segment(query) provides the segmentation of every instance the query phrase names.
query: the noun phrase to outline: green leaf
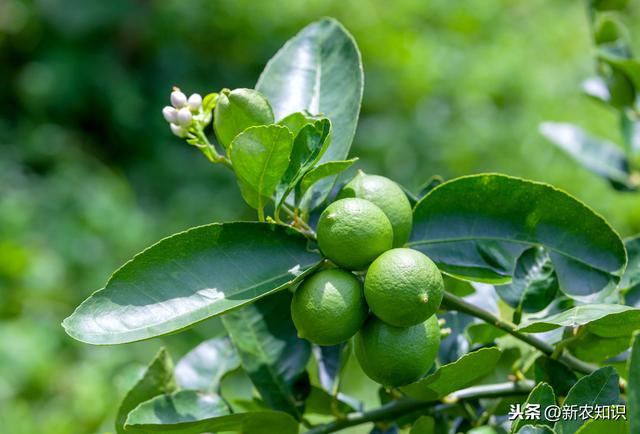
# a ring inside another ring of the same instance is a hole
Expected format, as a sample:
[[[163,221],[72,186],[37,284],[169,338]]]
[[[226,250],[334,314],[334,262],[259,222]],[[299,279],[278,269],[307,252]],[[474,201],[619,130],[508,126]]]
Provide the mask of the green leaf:
[[[468,326],[465,330],[466,335],[471,345],[478,344],[488,344],[494,342],[494,340],[506,334],[507,333],[503,330],[493,326],[487,323],[473,323]]]
[[[630,432],[635,433],[640,432],[640,332],[635,332],[633,339],[633,343],[631,353],[628,362],[628,373],[627,400],[627,412],[629,416],[630,428]]]
[[[498,174],[483,174],[459,178],[443,183],[429,192],[415,207],[413,234],[408,245],[425,253],[445,272],[466,279],[504,283],[511,278],[517,257],[535,244],[544,247],[549,254],[556,271],[561,289],[566,293],[575,297],[592,295],[617,282],[626,262],[626,255],[622,241],[617,234],[603,218],[571,196],[549,185]]]
[[[565,365],[552,358],[545,356],[539,356],[534,363],[534,373],[536,382],[545,382],[551,385],[559,397],[560,396],[566,396],[569,391],[578,380],[576,374]]]
[[[452,363],[443,366],[431,374],[416,382],[401,388],[404,393],[415,399],[426,401],[441,399],[447,395],[468,385],[492,371],[494,367],[501,355],[501,351],[494,347],[489,348],[485,348],[469,353]]]
[[[630,336],[612,337],[602,337],[587,331],[582,331],[573,339],[567,345],[567,349],[578,358],[585,361],[595,363],[602,362],[623,352],[629,348],[630,344]]]
[[[243,367],[264,400],[271,408],[284,411],[299,418],[301,414],[299,408],[300,396],[297,396],[297,383],[306,379],[305,369],[312,350],[308,342],[297,337],[297,332],[290,317],[291,292],[283,291],[244,308],[236,310],[223,316],[222,320],[238,352]]]
[[[190,390],[182,390],[170,395],[159,396],[142,404],[131,413],[127,420],[126,428],[148,432],[161,432],[185,434],[193,434],[209,432],[223,432],[232,431],[250,434],[296,434],[298,430],[298,424],[293,418],[285,413],[272,411],[261,411],[231,414],[225,403],[218,395],[210,394],[205,394]]]
[[[558,290],[558,281],[549,256],[541,247],[535,247],[525,251],[517,260],[512,282],[511,284],[495,287],[497,294],[508,304],[519,312],[537,312],[548,306],[554,299]]]
[[[147,368],[142,377],[126,395],[119,408],[117,413],[115,427],[118,434],[125,434],[125,423],[129,413],[140,404],[158,395],[171,393],[177,388],[173,373],[173,364],[167,351],[162,347]]]
[[[628,422],[622,419],[615,420],[599,419],[591,419],[584,423],[576,433],[577,434],[629,434],[629,426]]]
[[[624,242],[628,257],[628,264],[618,286],[623,289],[628,289],[640,285],[640,235],[639,235],[625,239]]]
[[[274,114],[268,100],[260,93],[252,89],[236,89],[232,91],[225,89],[219,94],[214,113],[214,127],[217,139],[222,146],[226,149],[238,135],[250,127],[272,124],[274,121]]]
[[[532,319],[519,327],[519,331],[531,333],[537,333],[549,331],[561,327],[576,327],[586,325],[589,331],[601,337],[618,337],[628,335],[640,327],[640,309],[633,308],[628,306],[612,304],[591,304],[589,305],[581,305],[545,318]]]
[[[591,7],[594,9],[599,11],[618,10],[626,8],[630,0],[590,0]]]
[[[554,430],[547,426],[543,425],[526,425],[520,429],[517,433],[518,434],[556,434]]]
[[[569,392],[563,404],[564,406],[579,405],[612,405],[620,403],[619,388],[619,378],[613,367],[604,367],[580,379]],[[559,434],[573,434],[584,424],[584,420],[579,418],[575,420],[569,419],[562,419],[557,422],[555,426],[555,431]]]
[[[435,421],[433,417],[429,416],[420,416],[413,425],[411,429],[410,434],[435,434]]]
[[[341,161],[332,161],[320,164],[308,172],[302,179],[300,186],[301,195],[303,194],[317,182],[329,176],[336,175],[347,169],[359,159],[357,158]]]
[[[286,126],[293,134],[295,138],[298,135],[301,129],[307,125],[312,124],[319,120],[326,119],[322,116],[318,115],[314,115],[306,111],[302,111],[293,113],[281,119],[276,123],[279,125]]]
[[[182,388],[197,390],[208,392],[218,392],[221,379],[226,373],[235,369],[240,365],[240,361],[236,352],[228,338],[224,337],[220,337],[204,341],[184,356],[177,364],[175,370],[176,379]]]
[[[321,260],[319,255],[308,250],[306,238],[294,230],[282,226],[263,223],[224,223],[197,227],[166,238],[139,254],[114,273],[104,288],[96,292],[81,304],[71,316],[64,320],[63,325],[68,334],[78,340],[94,344],[116,344],[138,341],[182,330],[208,318],[221,314],[296,283],[314,268]]]
[[[321,162],[344,160],[347,156],[355,133],[363,92],[363,73],[359,50],[353,38],[338,21],[330,18],[325,18],[306,27],[284,45],[267,64],[255,88],[268,97],[274,110],[276,119],[280,119],[292,113],[305,110],[314,114],[324,114],[331,121],[334,133],[332,143],[323,156]],[[327,178],[313,187],[315,203],[322,202],[330,190],[335,178]]]
[[[323,389],[312,385],[308,398],[305,401],[305,413],[311,413],[321,415],[335,416],[336,409],[341,414],[347,414],[355,411],[355,409],[345,402],[333,396]]]
[[[256,209],[261,213],[275,191],[289,164],[289,159],[293,144],[293,135],[286,127],[275,125],[250,127],[238,135],[230,145],[229,155],[244,199],[252,207]]]
[[[598,59],[610,65],[614,69],[624,74],[631,82],[636,90],[640,89],[640,61],[637,59],[632,59],[605,49],[600,49],[598,52]]]
[[[606,179],[615,188],[619,190],[631,190],[635,188],[630,178],[629,163],[622,149],[613,143],[591,136],[579,127],[567,123],[545,122],[540,125],[540,133],[588,170]]]
[[[521,419],[517,419],[512,426],[511,432],[514,433],[521,429],[523,426],[530,425],[547,425],[552,426],[553,424],[551,421],[547,420],[544,414],[544,409],[548,407],[556,404],[555,394],[552,387],[546,383],[538,383],[534,389],[530,393],[523,406],[525,409],[529,404],[540,405],[541,415],[540,419],[533,420]]]

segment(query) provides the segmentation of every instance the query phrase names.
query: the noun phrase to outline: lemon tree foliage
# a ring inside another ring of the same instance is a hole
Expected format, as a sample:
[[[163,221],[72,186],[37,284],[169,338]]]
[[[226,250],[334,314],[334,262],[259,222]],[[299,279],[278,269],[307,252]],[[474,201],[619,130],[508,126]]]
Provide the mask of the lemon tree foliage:
[[[439,432],[554,434],[639,431],[640,237],[621,238],[603,218],[573,196],[550,185],[501,174],[479,174],[446,180],[435,174],[415,193],[380,175],[346,172],[357,160],[348,156],[357,123],[363,91],[363,69],[356,42],[339,22],[328,18],[310,24],[283,46],[267,64],[254,89],[226,89],[188,97],[175,87],[162,113],[175,134],[236,177],[240,194],[257,213],[257,222],[213,223],[179,232],[152,245],[115,271],[104,287],[91,295],[62,323],[69,336],[94,345],[122,344],[174,334],[216,317],[223,335],[204,338],[174,364],[167,350],[161,349],[122,400],[114,420],[117,434],[151,432],[276,434],[354,432],[421,434]],[[542,132],[589,169],[620,189],[637,189],[638,120],[632,117],[640,71],[623,42],[621,25],[611,13],[625,6],[625,1],[590,1],[601,77],[585,86],[590,95],[620,112],[626,148],[592,138],[572,125],[543,124]],[[573,418],[553,420],[543,413],[546,406],[559,405],[624,407],[628,417],[614,421]],[[511,406],[541,406],[538,419],[509,418]]]

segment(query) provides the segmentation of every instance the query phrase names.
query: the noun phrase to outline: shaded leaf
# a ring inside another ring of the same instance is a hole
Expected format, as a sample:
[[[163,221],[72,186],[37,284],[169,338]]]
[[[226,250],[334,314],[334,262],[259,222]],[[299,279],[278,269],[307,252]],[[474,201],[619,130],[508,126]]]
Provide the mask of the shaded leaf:
[[[238,356],[229,339],[224,337],[207,340],[203,342],[188,353],[177,363],[175,370],[175,375],[178,382],[182,388],[197,390],[208,392],[218,392],[221,379],[226,373],[235,369],[239,366],[240,362]]]
[[[547,426],[543,425],[527,425],[523,427],[516,433],[519,434],[556,434],[554,430],[551,428]]]
[[[552,358],[545,356],[539,356],[534,363],[534,373],[536,382],[544,382],[550,384],[556,392],[558,396],[566,396],[569,391],[578,380],[577,375],[565,365]]]
[[[439,399],[470,384],[493,370],[495,363],[500,359],[501,351],[493,346],[492,348],[485,348],[466,354],[456,361],[441,367],[433,373],[416,382],[401,388],[404,393],[415,399],[427,401]]]
[[[305,401],[305,413],[310,413],[322,415],[335,416],[336,410],[341,414],[347,414],[356,411],[352,406],[336,397],[333,396],[325,390],[318,387],[312,386],[308,397]]]
[[[344,367],[351,353],[351,347],[347,344],[343,343],[338,345],[330,346],[313,346],[313,353],[317,363],[318,369],[318,375],[321,386],[327,391],[331,393],[335,391],[341,371]]]
[[[139,254],[113,274],[106,286],[89,297],[63,324],[68,334],[81,341],[94,344],[118,344],[146,339],[181,330],[208,318],[249,303],[274,291],[285,288],[297,282],[322,260],[319,255],[308,250],[306,238],[292,229],[277,225],[262,223],[224,223],[197,227],[164,239]]]
[[[552,421],[547,420],[544,413],[544,409],[548,407],[556,404],[555,394],[553,389],[548,383],[538,383],[534,389],[530,393],[522,408],[526,408],[528,404],[540,405],[541,415],[540,419],[531,420],[523,419],[518,419],[513,423],[511,431],[513,433],[518,432],[523,426],[530,425],[546,425],[551,426],[553,425]]]
[[[630,58],[624,55],[620,55],[611,50],[601,49],[598,52],[598,59],[608,64],[613,68],[625,74],[631,82],[636,90],[640,88],[640,60]]]
[[[329,176],[336,175],[347,169],[359,159],[357,158],[340,161],[332,161],[320,164],[312,169],[307,173],[303,177],[300,184],[300,191],[301,195],[306,193],[306,191],[319,181]]]
[[[218,96],[214,112],[214,127],[217,139],[224,148],[228,148],[236,137],[238,135],[250,127],[272,124],[274,121],[274,115],[271,106],[265,97],[258,92],[252,89],[237,89],[230,91],[225,89]]]
[[[475,323],[470,325],[466,328],[465,333],[469,340],[472,345],[477,344],[488,344],[494,342],[498,338],[505,335],[507,333],[503,330],[498,328],[491,325],[487,323]]]
[[[209,432],[219,432],[234,431],[249,434],[294,434],[298,432],[298,424],[293,418],[285,413],[272,411],[260,411],[231,414],[225,403],[217,394],[205,394],[190,390],[182,390],[169,395],[159,396],[140,405],[128,417],[126,426],[127,430],[132,429],[156,432],[169,432],[184,434],[193,434]]]
[[[619,391],[619,378],[613,367],[604,367],[580,379],[569,392],[563,404],[564,406],[579,405],[611,405],[618,404],[620,400]],[[584,424],[584,420],[579,418],[575,419],[560,419],[555,425],[554,429],[559,434],[573,434]]]
[[[629,164],[625,155],[621,148],[610,142],[590,136],[579,127],[567,123],[545,122],[540,125],[540,133],[569,155],[585,168],[609,181],[614,188],[624,190],[634,189],[633,184],[630,179]]]
[[[260,211],[264,208],[273,195],[289,164],[289,158],[293,144],[293,135],[286,127],[275,125],[267,125],[248,128],[236,136],[230,146],[229,155],[244,199],[252,207]]]
[[[635,330],[640,328],[640,309],[636,309],[628,306],[612,304],[592,304],[588,305],[581,305],[548,317],[539,319],[530,319],[527,323],[520,326],[519,330],[524,332],[533,333],[537,333],[549,331],[561,327],[574,327],[586,325],[589,331],[599,336],[606,337],[616,337],[629,335]]]
[[[589,296],[617,282],[626,262],[626,255],[622,241],[605,220],[573,197],[549,185],[498,174],[483,174],[459,178],[444,183],[432,190],[415,206],[413,234],[408,245],[425,253],[445,272],[461,278],[504,283],[511,278],[517,257],[533,245],[541,245],[548,251],[556,271],[561,289],[572,296]]]
[[[177,387],[173,372],[173,364],[167,351],[163,347],[159,351],[145,371],[142,377],[127,394],[120,405],[116,417],[115,427],[118,434],[125,434],[125,424],[128,414],[140,404],[153,398],[158,395],[172,393]]]
[[[635,433],[640,432],[640,333],[636,333],[633,338],[633,344],[630,356],[628,362],[627,408],[629,416],[630,428],[630,432]]]
[[[628,257],[628,263],[624,273],[619,284],[619,288],[626,289],[631,288],[640,284],[640,236],[633,236],[635,237],[626,238],[624,242]]]
[[[630,344],[630,338],[628,335],[619,337],[602,337],[587,331],[582,331],[567,345],[567,349],[578,358],[585,361],[595,363],[602,362],[623,352],[629,348]]]
[[[410,434],[435,434],[435,421],[433,417],[427,416],[420,416],[413,425],[411,429]]]
[[[305,110],[314,114],[322,114],[331,120],[334,133],[332,143],[323,156],[321,162],[342,160],[347,157],[356,128],[363,92],[363,73],[359,50],[352,37],[339,22],[329,17],[311,24],[303,29],[293,38],[287,42],[267,64],[255,88],[266,95],[273,107],[276,119],[282,118],[292,113]],[[324,180],[312,188],[316,197],[315,203],[321,202],[329,192],[334,181],[332,177]]]
[[[290,316],[291,292],[283,291],[244,308],[236,310],[223,316],[222,320],[239,354],[242,366],[266,403],[273,409],[284,411],[299,418],[301,415],[299,402],[306,396],[298,396],[297,382],[307,380],[305,369],[311,354],[310,344],[305,340],[299,338]]]

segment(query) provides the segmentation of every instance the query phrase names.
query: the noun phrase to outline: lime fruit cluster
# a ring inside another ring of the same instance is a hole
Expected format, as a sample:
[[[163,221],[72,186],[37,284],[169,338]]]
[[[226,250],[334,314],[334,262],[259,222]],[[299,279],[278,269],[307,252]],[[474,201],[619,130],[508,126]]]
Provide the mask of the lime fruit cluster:
[[[330,204],[320,216],[317,227],[317,243],[323,255],[339,267],[320,271],[305,279],[295,292],[291,307],[292,318],[300,336],[319,345],[336,345],[354,337],[354,352],[364,372],[375,381],[387,386],[401,386],[416,381],[426,373],[435,361],[440,343],[440,331],[436,313],[441,303],[444,291],[443,279],[436,265],[423,253],[402,246],[408,241],[412,227],[412,215],[410,203],[401,188],[388,178],[360,173],[342,189],[336,201]],[[363,282],[349,270],[362,270],[368,267]]]

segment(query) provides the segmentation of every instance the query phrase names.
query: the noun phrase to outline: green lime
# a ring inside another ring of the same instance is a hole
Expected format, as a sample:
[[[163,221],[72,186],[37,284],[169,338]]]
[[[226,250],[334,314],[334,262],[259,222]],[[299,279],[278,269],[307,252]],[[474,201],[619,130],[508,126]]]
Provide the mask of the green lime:
[[[394,234],[393,247],[399,247],[405,244],[408,240],[410,236],[412,228],[412,208],[410,203],[402,189],[393,181],[385,177],[376,175],[368,175],[360,170],[357,175],[347,184],[343,188],[338,196],[339,199],[350,197],[354,197],[367,200],[375,204],[386,214],[392,225]]]
[[[320,249],[324,255],[339,266],[349,269],[360,269],[365,267],[374,259],[382,253],[392,247],[393,237],[393,232],[391,224],[382,210],[372,203],[366,200],[355,198],[336,200],[324,210],[319,219],[317,227],[317,239]]]
[[[328,269],[316,273],[304,280],[293,296],[291,307],[291,314],[299,336],[319,345],[336,345],[349,339],[358,331],[367,317],[368,309],[365,301],[361,282],[352,273],[339,269]]]
[[[385,386],[402,386],[413,382],[421,378],[431,367],[437,355],[440,341],[440,331],[437,318],[434,314],[424,322],[410,327],[400,328],[389,325],[374,316],[369,317],[362,328],[356,335],[354,348],[356,356],[364,372],[373,380]]]
[[[366,300],[372,311],[377,317],[391,325],[404,327],[420,323],[434,314],[440,306],[443,297],[444,285],[442,276],[436,265],[424,254],[416,250],[405,248],[396,248],[383,253],[372,263],[367,272],[365,279],[364,289]]]

